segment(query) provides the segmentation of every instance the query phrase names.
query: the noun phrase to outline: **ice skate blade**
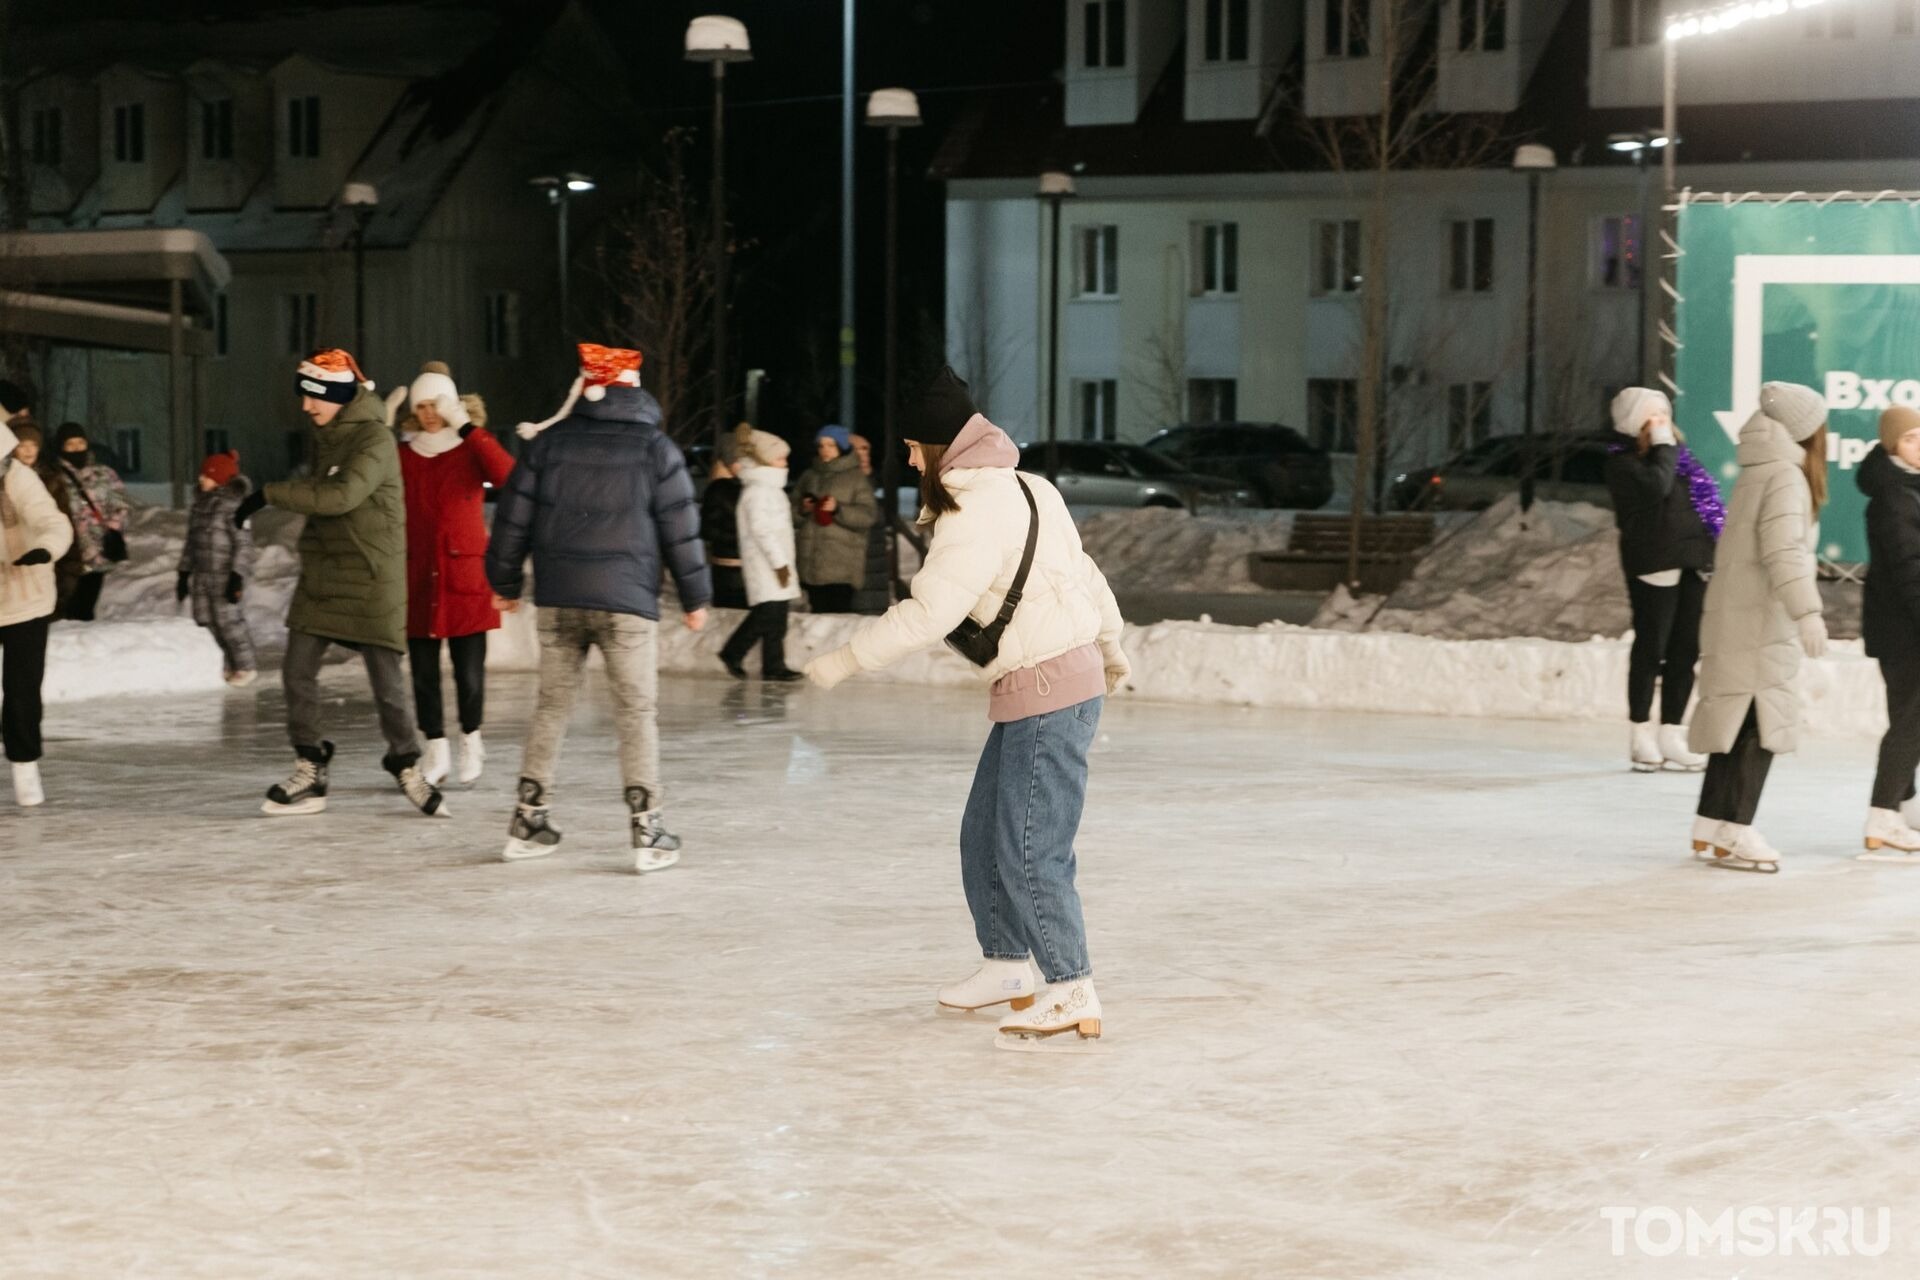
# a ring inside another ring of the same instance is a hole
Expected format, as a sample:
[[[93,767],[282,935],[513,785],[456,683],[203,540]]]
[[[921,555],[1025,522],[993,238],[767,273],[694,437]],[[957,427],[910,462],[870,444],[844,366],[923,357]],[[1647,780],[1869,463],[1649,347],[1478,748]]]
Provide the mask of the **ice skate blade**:
[[[1050,1033],[1002,1031],[996,1036],[996,1049],[1017,1052],[1080,1054],[1101,1053],[1100,1024],[1097,1020],[1088,1020],[1075,1026],[1071,1025]],[[1068,1034],[1077,1030],[1079,1034]]]
[[[322,813],[326,807],[326,797],[315,797],[283,805],[270,800],[264,801],[261,807],[262,814],[269,817],[278,817],[301,816]]]
[[[1868,845],[1868,851],[1856,855],[1856,860],[1901,865],[1911,865],[1920,866],[1920,851],[1910,852],[1902,851],[1891,846],[1881,848],[1878,843],[1870,841]]]
[[[1776,861],[1760,861],[1739,857],[1717,847],[1709,861],[1711,865],[1732,870],[1746,871],[1761,874],[1778,874],[1781,865]]]
[[[1695,765],[1676,762],[1669,760],[1664,762],[1660,767],[1661,771],[1687,773],[1696,773],[1703,772],[1705,768],[1704,764]]]
[[[1864,846],[1868,852],[1877,852],[1883,850],[1897,854],[1920,854],[1920,849],[1895,844],[1889,841],[1875,837],[1865,837]]]
[[[1650,774],[1660,772],[1664,766],[1664,762],[1653,762],[1633,761],[1630,766],[1633,772],[1643,774]]]
[[[937,1001],[937,1008],[945,1012],[961,1014],[970,1014],[991,1009],[997,1010],[1001,1005],[1006,1005],[1016,1012],[1025,1011],[1035,1003],[1036,997],[1029,995],[972,1006],[953,1005],[943,1001]]]
[[[557,853],[559,844],[542,844],[510,837],[502,854],[502,861],[512,862],[536,859]]]
[[[646,874],[665,870],[680,862],[681,851],[640,850],[636,852],[634,868],[637,874]]]

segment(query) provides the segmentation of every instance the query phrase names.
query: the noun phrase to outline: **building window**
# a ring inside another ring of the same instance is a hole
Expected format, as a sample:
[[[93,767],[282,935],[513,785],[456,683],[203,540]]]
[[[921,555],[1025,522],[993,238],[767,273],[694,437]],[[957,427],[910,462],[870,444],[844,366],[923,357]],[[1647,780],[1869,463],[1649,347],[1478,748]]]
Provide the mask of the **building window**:
[[[311,159],[320,157],[320,99],[315,95],[287,99],[287,153],[290,157]]]
[[[204,432],[204,452],[208,455],[227,452],[232,448],[229,429],[208,427]]]
[[[1447,390],[1447,434],[1449,453],[1458,453],[1486,441],[1491,436],[1491,382],[1477,381],[1450,385]]]
[[[1352,379],[1309,378],[1308,383],[1308,428],[1311,441],[1320,448],[1332,453],[1353,453],[1357,451],[1358,399],[1358,383]]]
[[[286,355],[304,357],[313,353],[317,348],[317,293],[294,293],[282,295],[282,316]]]
[[[31,139],[30,158],[36,164],[55,167],[61,165],[63,157],[64,128],[63,113],[59,107],[36,109],[31,116]]]
[[[231,160],[234,155],[234,105],[231,99],[201,102],[201,158],[208,160]]]
[[[1210,63],[1247,61],[1249,56],[1249,0],[1205,0],[1204,61]]]
[[[1493,287],[1494,220],[1489,217],[1467,220],[1454,220],[1449,223],[1449,241],[1447,286],[1450,292],[1489,293]]]
[[[130,163],[145,163],[145,120],[144,103],[122,104],[114,108],[114,159],[119,162]]]
[[[1076,265],[1075,294],[1082,297],[1117,297],[1117,227],[1110,225],[1079,227],[1075,230],[1076,247]]]
[[[485,294],[485,331],[484,346],[486,354],[495,356],[516,357],[520,355],[519,294],[512,291],[493,291]]]
[[[1230,378],[1191,378],[1187,384],[1187,421],[1196,424],[1223,423],[1237,421],[1237,380]]]
[[[1126,0],[1089,0],[1083,5],[1084,31],[1083,65],[1090,69],[1108,68],[1112,69],[1123,68],[1127,61],[1126,26]]]
[[[1081,439],[1110,441],[1117,439],[1117,381],[1112,379],[1075,379],[1072,384],[1076,425]]]
[[[1193,248],[1196,260],[1196,268],[1193,273],[1193,290],[1197,295],[1222,296],[1238,294],[1237,257],[1237,224],[1231,222],[1200,223],[1194,227]]]
[[[226,357],[229,353],[229,302],[227,293],[220,293],[215,297],[212,321],[216,357]]]
[[[1894,9],[1893,26],[1893,34],[1909,36],[1916,34],[1916,11],[1917,5],[1916,0],[1892,0]]]
[[[1459,49],[1464,52],[1494,52],[1504,50],[1506,39],[1506,0],[1459,0],[1460,8]]]
[[[137,476],[144,472],[141,428],[136,427],[121,427],[114,430],[114,450],[120,461],[122,473]]]
[[[1324,49],[1326,56],[1336,58],[1366,57],[1370,51],[1370,0],[1325,0],[1325,24]]]
[[[1594,225],[1593,236],[1594,253],[1593,282],[1599,288],[1631,290],[1640,288],[1643,264],[1637,216],[1629,215],[1601,217]]]
[[[1663,32],[1662,23],[1661,0],[1611,0],[1611,45],[1617,49],[1654,43],[1660,39]]]
[[[1362,283],[1362,257],[1361,224],[1359,220],[1326,220],[1313,223],[1314,253],[1314,272],[1311,291],[1314,297],[1358,292]]]

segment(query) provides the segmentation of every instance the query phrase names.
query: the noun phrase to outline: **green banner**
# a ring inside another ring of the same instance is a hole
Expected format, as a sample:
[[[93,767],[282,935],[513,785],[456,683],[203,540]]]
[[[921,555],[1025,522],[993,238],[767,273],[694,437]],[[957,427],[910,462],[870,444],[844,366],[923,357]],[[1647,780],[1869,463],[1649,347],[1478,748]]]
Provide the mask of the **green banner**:
[[[1853,481],[1853,470],[1876,440],[1879,412],[1894,404],[1920,408],[1920,209],[1894,199],[1871,204],[1851,199],[1772,202],[1762,197],[1735,204],[1701,202],[1684,205],[1679,217],[1677,419],[1695,453],[1728,490],[1737,469],[1734,458],[1738,431],[1756,407],[1760,384],[1769,380],[1803,383],[1824,392],[1829,410],[1830,503],[1821,516],[1820,554],[1832,561],[1865,562],[1864,500]]]

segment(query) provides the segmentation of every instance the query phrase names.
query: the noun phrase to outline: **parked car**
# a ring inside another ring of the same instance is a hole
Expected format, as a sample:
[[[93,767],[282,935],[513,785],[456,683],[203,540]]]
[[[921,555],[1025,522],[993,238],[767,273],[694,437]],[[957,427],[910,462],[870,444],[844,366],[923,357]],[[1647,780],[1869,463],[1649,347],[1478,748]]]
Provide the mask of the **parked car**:
[[[1153,507],[1157,506],[1195,511],[1224,508],[1244,508],[1254,505],[1254,495],[1246,485],[1186,471],[1140,445],[1114,442],[1062,441],[1051,447],[1058,450],[1057,485],[1072,510]],[[1037,474],[1047,473],[1049,445],[1041,442],[1024,445],[1019,469]]]
[[[1396,476],[1388,494],[1394,506],[1403,511],[1481,511],[1519,488],[1526,455],[1524,440],[1517,436],[1498,436],[1477,444],[1436,467],[1420,469]],[[1612,505],[1605,481],[1605,463],[1615,436],[1601,435],[1570,438],[1536,437],[1534,469],[1536,496],[1546,500]]]
[[[1144,447],[1180,468],[1249,487],[1258,506],[1315,509],[1332,499],[1335,489],[1330,456],[1290,427],[1263,423],[1200,424],[1170,427],[1146,442]]]

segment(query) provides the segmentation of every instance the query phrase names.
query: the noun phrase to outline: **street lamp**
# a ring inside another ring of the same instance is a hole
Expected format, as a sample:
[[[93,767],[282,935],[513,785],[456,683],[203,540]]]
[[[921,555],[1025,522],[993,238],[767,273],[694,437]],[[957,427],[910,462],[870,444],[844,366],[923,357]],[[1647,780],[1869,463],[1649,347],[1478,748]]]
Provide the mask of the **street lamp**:
[[[1535,430],[1537,315],[1538,278],[1537,273],[1540,185],[1543,175],[1557,168],[1557,159],[1551,148],[1536,144],[1527,144],[1517,148],[1512,167],[1528,178],[1527,288],[1523,428],[1523,450],[1520,501],[1522,512],[1529,511],[1534,501],[1535,481]]]
[[[1670,194],[1676,190],[1676,149],[1680,138],[1677,125],[1677,68],[1678,48],[1681,41],[1726,32],[1753,20],[1769,18],[1820,6],[1826,0],[1739,0],[1739,2],[1711,4],[1692,11],[1671,16],[1664,29],[1663,52],[1663,110],[1662,133],[1676,144],[1665,149],[1663,156],[1663,175],[1666,191]]]
[[[726,427],[728,395],[727,365],[728,251],[725,208],[724,95],[726,65],[732,62],[747,62],[752,58],[747,30],[744,24],[731,17],[712,15],[693,18],[685,33],[685,60],[710,63],[713,88],[713,146],[711,192],[714,291],[713,380],[714,410],[714,440],[717,453],[722,449]]]
[[[922,122],[915,94],[903,87],[874,90],[867,103],[866,124],[887,130],[887,156],[885,254],[885,332],[884,407],[882,441],[882,478],[887,539],[888,599],[896,601],[899,576],[898,538],[894,528],[898,516],[896,442],[897,383],[898,140],[901,129],[919,126]]]
[[[530,185],[544,191],[557,216],[558,288],[559,313],[563,338],[570,321],[569,240],[570,203],[574,197],[595,191],[597,185],[594,180],[582,173],[568,172],[559,176],[548,175],[530,179]]]
[[[365,313],[365,245],[367,228],[378,207],[379,199],[377,188],[372,183],[352,182],[344,187],[340,202],[351,212],[355,225],[354,243],[355,297],[355,357],[364,363],[369,358],[366,346]]]
[[[1652,273],[1648,247],[1653,241],[1653,222],[1647,164],[1650,152],[1669,150],[1670,138],[1663,133],[1651,131],[1613,133],[1608,140],[1609,150],[1631,156],[1636,169],[1638,194],[1638,210],[1634,243],[1639,303],[1637,334],[1640,386],[1652,386],[1654,360],[1648,346],[1648,317],[1652,295],[1650,284]]]
[[[1076,194],[1075,183],[1070,172],[1051,170],[1040,174],[1037,195],[1050,206],[1049,320],[1047,396],[1047,477],[1050,483],[1058,483],[1058,433],[1057,426],[1060,311],[1060,236],[1062,203]]]

